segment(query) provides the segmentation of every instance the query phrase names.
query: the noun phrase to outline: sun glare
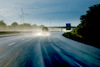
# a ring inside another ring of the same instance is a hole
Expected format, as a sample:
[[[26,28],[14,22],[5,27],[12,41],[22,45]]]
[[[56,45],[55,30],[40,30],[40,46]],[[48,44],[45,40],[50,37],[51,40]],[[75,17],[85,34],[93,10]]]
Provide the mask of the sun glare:
[[[50,33],[48,32],[40,32],[36,35],[41,36],[50,36]]]
[[[34,33],[31,35],[36,36],[50,36],[50,33],[48,32],[36,32],[38,33]]]

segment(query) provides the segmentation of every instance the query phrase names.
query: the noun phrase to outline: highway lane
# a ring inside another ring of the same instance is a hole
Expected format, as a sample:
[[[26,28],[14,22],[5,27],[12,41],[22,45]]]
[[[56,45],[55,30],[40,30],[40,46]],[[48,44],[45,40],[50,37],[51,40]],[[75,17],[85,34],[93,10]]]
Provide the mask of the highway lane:
[[[0,38],[0,67],[100,67],[100,49],[98,48],[93,47],[82,43],[71,40],[62,36],[62,33],[64,32],[51,32],[51,35],[49,36],[43,36],[36,34],[38,33],[34,34],[30,33],[26,34],[22,34],[17,36],[6,37]]]

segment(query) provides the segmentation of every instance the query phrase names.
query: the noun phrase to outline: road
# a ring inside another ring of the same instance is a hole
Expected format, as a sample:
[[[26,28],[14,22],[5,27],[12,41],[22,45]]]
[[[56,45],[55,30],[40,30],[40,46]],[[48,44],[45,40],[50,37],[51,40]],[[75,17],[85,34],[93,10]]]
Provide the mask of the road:
[[[42,36],[35,34],[30,33],[26,34],[21,34],[16,36],[4,37],[0,38],[0,67],[100,67],[100,49],[98,48],[93,47],[82,43],[71,40],[62,36],[62,33],[64,32],[52,32],[51,31],[50,36]]]

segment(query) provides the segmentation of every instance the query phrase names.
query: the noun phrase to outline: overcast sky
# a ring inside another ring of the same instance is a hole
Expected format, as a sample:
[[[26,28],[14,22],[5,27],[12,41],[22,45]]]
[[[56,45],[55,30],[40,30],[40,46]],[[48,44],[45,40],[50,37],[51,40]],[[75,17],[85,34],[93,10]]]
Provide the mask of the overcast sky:
[[[42,25],[50,26],[50,19],[51,21],[51,26],[63,26],[67,23],[71,23],[73,26],[77,26],[80,22],[80,16],[86,14],[86,11],[89,9],[87,8],[93,5],[98,4],[100,3],[100,0],[0,0],[0,20],[4,20],[7,25],[8,23],[8,25],[15,21],[17,21],[19,24],[24,23],[20,20],[23,18],[19,16],[23,16],[22,14],[23,14],[24,11],[24,21],[26,23],[36,24],[39,25],[44,24]],[[23,12],[22,11],[21,9],[23,9]]]

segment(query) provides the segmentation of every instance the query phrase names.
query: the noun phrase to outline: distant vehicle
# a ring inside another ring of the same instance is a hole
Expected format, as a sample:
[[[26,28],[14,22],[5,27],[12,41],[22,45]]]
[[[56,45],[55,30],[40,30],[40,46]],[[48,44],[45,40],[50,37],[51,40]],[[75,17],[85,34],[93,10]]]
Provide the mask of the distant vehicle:
[[[42,32],[48,32],[49,31],[47,27],[43,27],[42,30]]]
[[[49,31],[47,27],[43,27],[42,30],[42,35],[45,36],[49,36],[50,35]]]

